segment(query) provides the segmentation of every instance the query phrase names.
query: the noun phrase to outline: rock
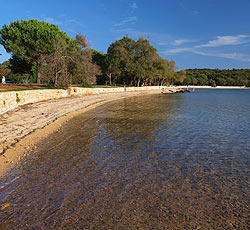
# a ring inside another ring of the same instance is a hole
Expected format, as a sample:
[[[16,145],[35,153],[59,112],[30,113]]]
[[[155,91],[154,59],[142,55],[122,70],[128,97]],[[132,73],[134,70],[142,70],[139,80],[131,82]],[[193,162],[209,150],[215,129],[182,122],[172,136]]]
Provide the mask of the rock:
[[[1,206],[0,210],[4,210],[11,206],[11,204],[10,203],[6,203],[2,205]]]

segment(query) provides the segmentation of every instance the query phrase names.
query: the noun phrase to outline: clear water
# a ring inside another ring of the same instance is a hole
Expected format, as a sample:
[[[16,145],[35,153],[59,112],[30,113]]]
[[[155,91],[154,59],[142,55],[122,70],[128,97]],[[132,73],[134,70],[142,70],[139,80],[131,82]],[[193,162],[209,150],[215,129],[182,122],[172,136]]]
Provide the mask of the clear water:
[[[123,99],[106,104],[72,119],[57,132],[42,141],[36,150],[23,161],[17,168],[1,180],[0,198],[3,204],[9,204],[8,208],[0,210],[0,229],[249,229],[250,225],[250,104],[250,90],[197,90],[188,94],[160,95],[150,95]]]

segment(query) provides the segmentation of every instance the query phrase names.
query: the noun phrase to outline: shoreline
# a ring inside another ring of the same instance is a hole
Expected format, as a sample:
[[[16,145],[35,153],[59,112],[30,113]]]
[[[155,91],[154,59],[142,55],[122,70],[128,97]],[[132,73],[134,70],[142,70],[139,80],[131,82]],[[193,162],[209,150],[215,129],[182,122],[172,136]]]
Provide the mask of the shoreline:
[[[35,148],[36,144],[44,138],[57,131],[63,124],[79,114],[86,112],[99,106],[107,102],[129,97],[153,94],[161,94],[162,89],[150,89],[152,90],[136,91],[104,93],[92,95],[80,95],[55,99],[22,105],[1,115],[0,113],[0,132],[1,136],[0,143],[0,177],[10,170],[30,152]],[[224,87],[198,86],[188,86],[189,88],[226,89],[248,89],[250,88],[236,87],[232,86]],[[170,90],[177,89],[182,89],[187,87],[185,86],[177,86],[173,87],[166,87],[165,90],[168,93],[175,93]]]
[[[176,86],[176,88],[193,88],[208,89],[250,89],[249,87],[241,86],[218,86],[214,87],[210,86],[199,86],[193,85],[189,85],[187,86]]]
[[[0,151],[0,177],[1,177],[10,170],[14,168],[16,164],[22,160],[28,153],[35,149],[37,143],[51,134],[60,129],[64,123],[68,122],[71,118],[95,108],[108,102],[130,97],[154,94],[161,94],[161,89],[157,90],[141,91],[116,93],[106,93],[95,95],[75,96],[34,103],[21,106],[5,113],[0,116],[0,120],[2,123],[0,127],[3,131],[0,132],[4,138],[0,142],[1,146]]]

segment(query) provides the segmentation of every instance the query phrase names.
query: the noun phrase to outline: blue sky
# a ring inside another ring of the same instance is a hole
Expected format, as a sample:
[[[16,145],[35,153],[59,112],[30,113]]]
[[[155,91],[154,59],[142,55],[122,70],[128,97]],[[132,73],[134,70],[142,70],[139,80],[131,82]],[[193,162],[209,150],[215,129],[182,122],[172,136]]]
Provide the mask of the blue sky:
[[[135,39],[141,36],[150,40],[151,44],[157,48],[160,55],[165,58],[171,60],[175,60],[176,64],[179,69],[195,68],[217,68],[221,69],[244,68],[250,68],[250,0],[70,0],[45,0],[41,1],[27,0],[15,0],[11,1],[1,0],[0,27],[18,19],[22,20],[36,19],[59,25],[60,29],[66,32],[73,38],[79,32],[86,36],[91,48],[104,52],[106,52],[109,45],[116,40],[121,38],[126,34]],[[0,63],[8,59],[10,57],[0,45]]]

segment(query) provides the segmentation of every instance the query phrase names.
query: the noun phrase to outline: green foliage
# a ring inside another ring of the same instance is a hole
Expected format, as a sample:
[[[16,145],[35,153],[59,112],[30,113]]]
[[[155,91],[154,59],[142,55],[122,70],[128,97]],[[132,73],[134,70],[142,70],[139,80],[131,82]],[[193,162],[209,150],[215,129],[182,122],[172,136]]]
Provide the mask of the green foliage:
[[[16,102],[19,103],[21,101],[19,97],[19,95],[20,94],[16,93]]]
[[[111,75],[113,82],[121,84],[125,83],[128,85],[135,85],[139,86],[144,85],[158,84],[163,84],[166,79],[171,82],[174,77],[175,63],[174,61],[169,62],[169,61],[162,58],[158,55],[156,48],[149,44],[149,40],[145,39],[141,37],[136,41],[131,38],[125,36],[120,40],[116,41],[109,46],[107,56],[108,64],[108,74],[111,82]]]
[[[9,67],[11,71],[11,73],[9,77],[12,81],[18,83],[31,81],[35,81],[36,67],[36,63],[32,61],[28,62],[26,59],[22,59],[17,56],[13,55],[9,60]]]
[[[108,73],[109,65],[107,57],[107,54],[100,52],[96,50],[92,50],[92,59],[93,63],[94,63],[100,67],[101,73],[101,74],[97,76],[97,83],[100,84],[105,84],[108,79]]]
[[[196,78],[198,82],[198,85],[208,85],[209,79],[208,81],[208,77],[204,74],[197,74]]]
[[[211,79],[210,80],[210,84],[212,87],[216,87],[216,83],[215,80]]]
[[[70,69],[72,64],[73,61],[74,63],[74,58],[73,56],[79,47],[74,41],[72,42],[67,42],[69,41],[63,38],[65,37],[61,37],[57,40],[52,41],[54,42],[55,52],[45,56],[44,60],[46,64],[45,66],[44,64],[41,70],[42,74],[42,78],[45,82],[50,83],[54,85],[54,87],[61,87],[66,88],[70,85],[72,76]]]
[[[83,49],[83,48],[87,48],[88,44],[87,43],[86,37],[83,35],[79,33],[76,35],[76,40],[75,40],[78,45]]]
[[[92,84],[96,84],[96,76],[100,75],[101,73],[99,66],[92,62],[92,50],[88,49],[84,49],[86,50],[81,50],[77,53],[76,54],[75,62],[72,63],[71,70],[73,78],[72,79],[72,83],[74,84],[87,85]]]
[[[1,64],[0,65],[0,76],[8,76],[9,75],[11,71],[9,67],[9,63],[10,62],[6,61]]]
[[[203,85],[205,84],[213,86],[217,85],[220,86],[246,86],[250,85],[250,69],[234,69],[230,70],[226,69],[222,70],[216,69],[188,69],[187,71],[186,69],[187,75],[191,75],[195,81],[193,84],[198,85]]]
[[[58,40],[62,37],[69,42],[72,42],[72,39],[66,35],[66,33],[60,31],[58,26],[41,21],[35,20],[34,19],[28,21],[24,20],[20,21],[19,20],[12,22],[9,26],[5,25],[3,27],[0,31],[0,44],[3,45],[7,52],[11,53],[16,56],[23,60],[27,61],[28,63],[35,62],[37,63],[37,80],[40,84],[40,79],[41,67],[44,61],[44,56],[53,53],[56,49],[53,42]]]
[[[108,68],[109,67],[107,58],[107,54],[100,52],[96,50],[92,50],[92,61],[98,65],[99,67],[100,65],[101,70],[103,75],[107,74]]]

